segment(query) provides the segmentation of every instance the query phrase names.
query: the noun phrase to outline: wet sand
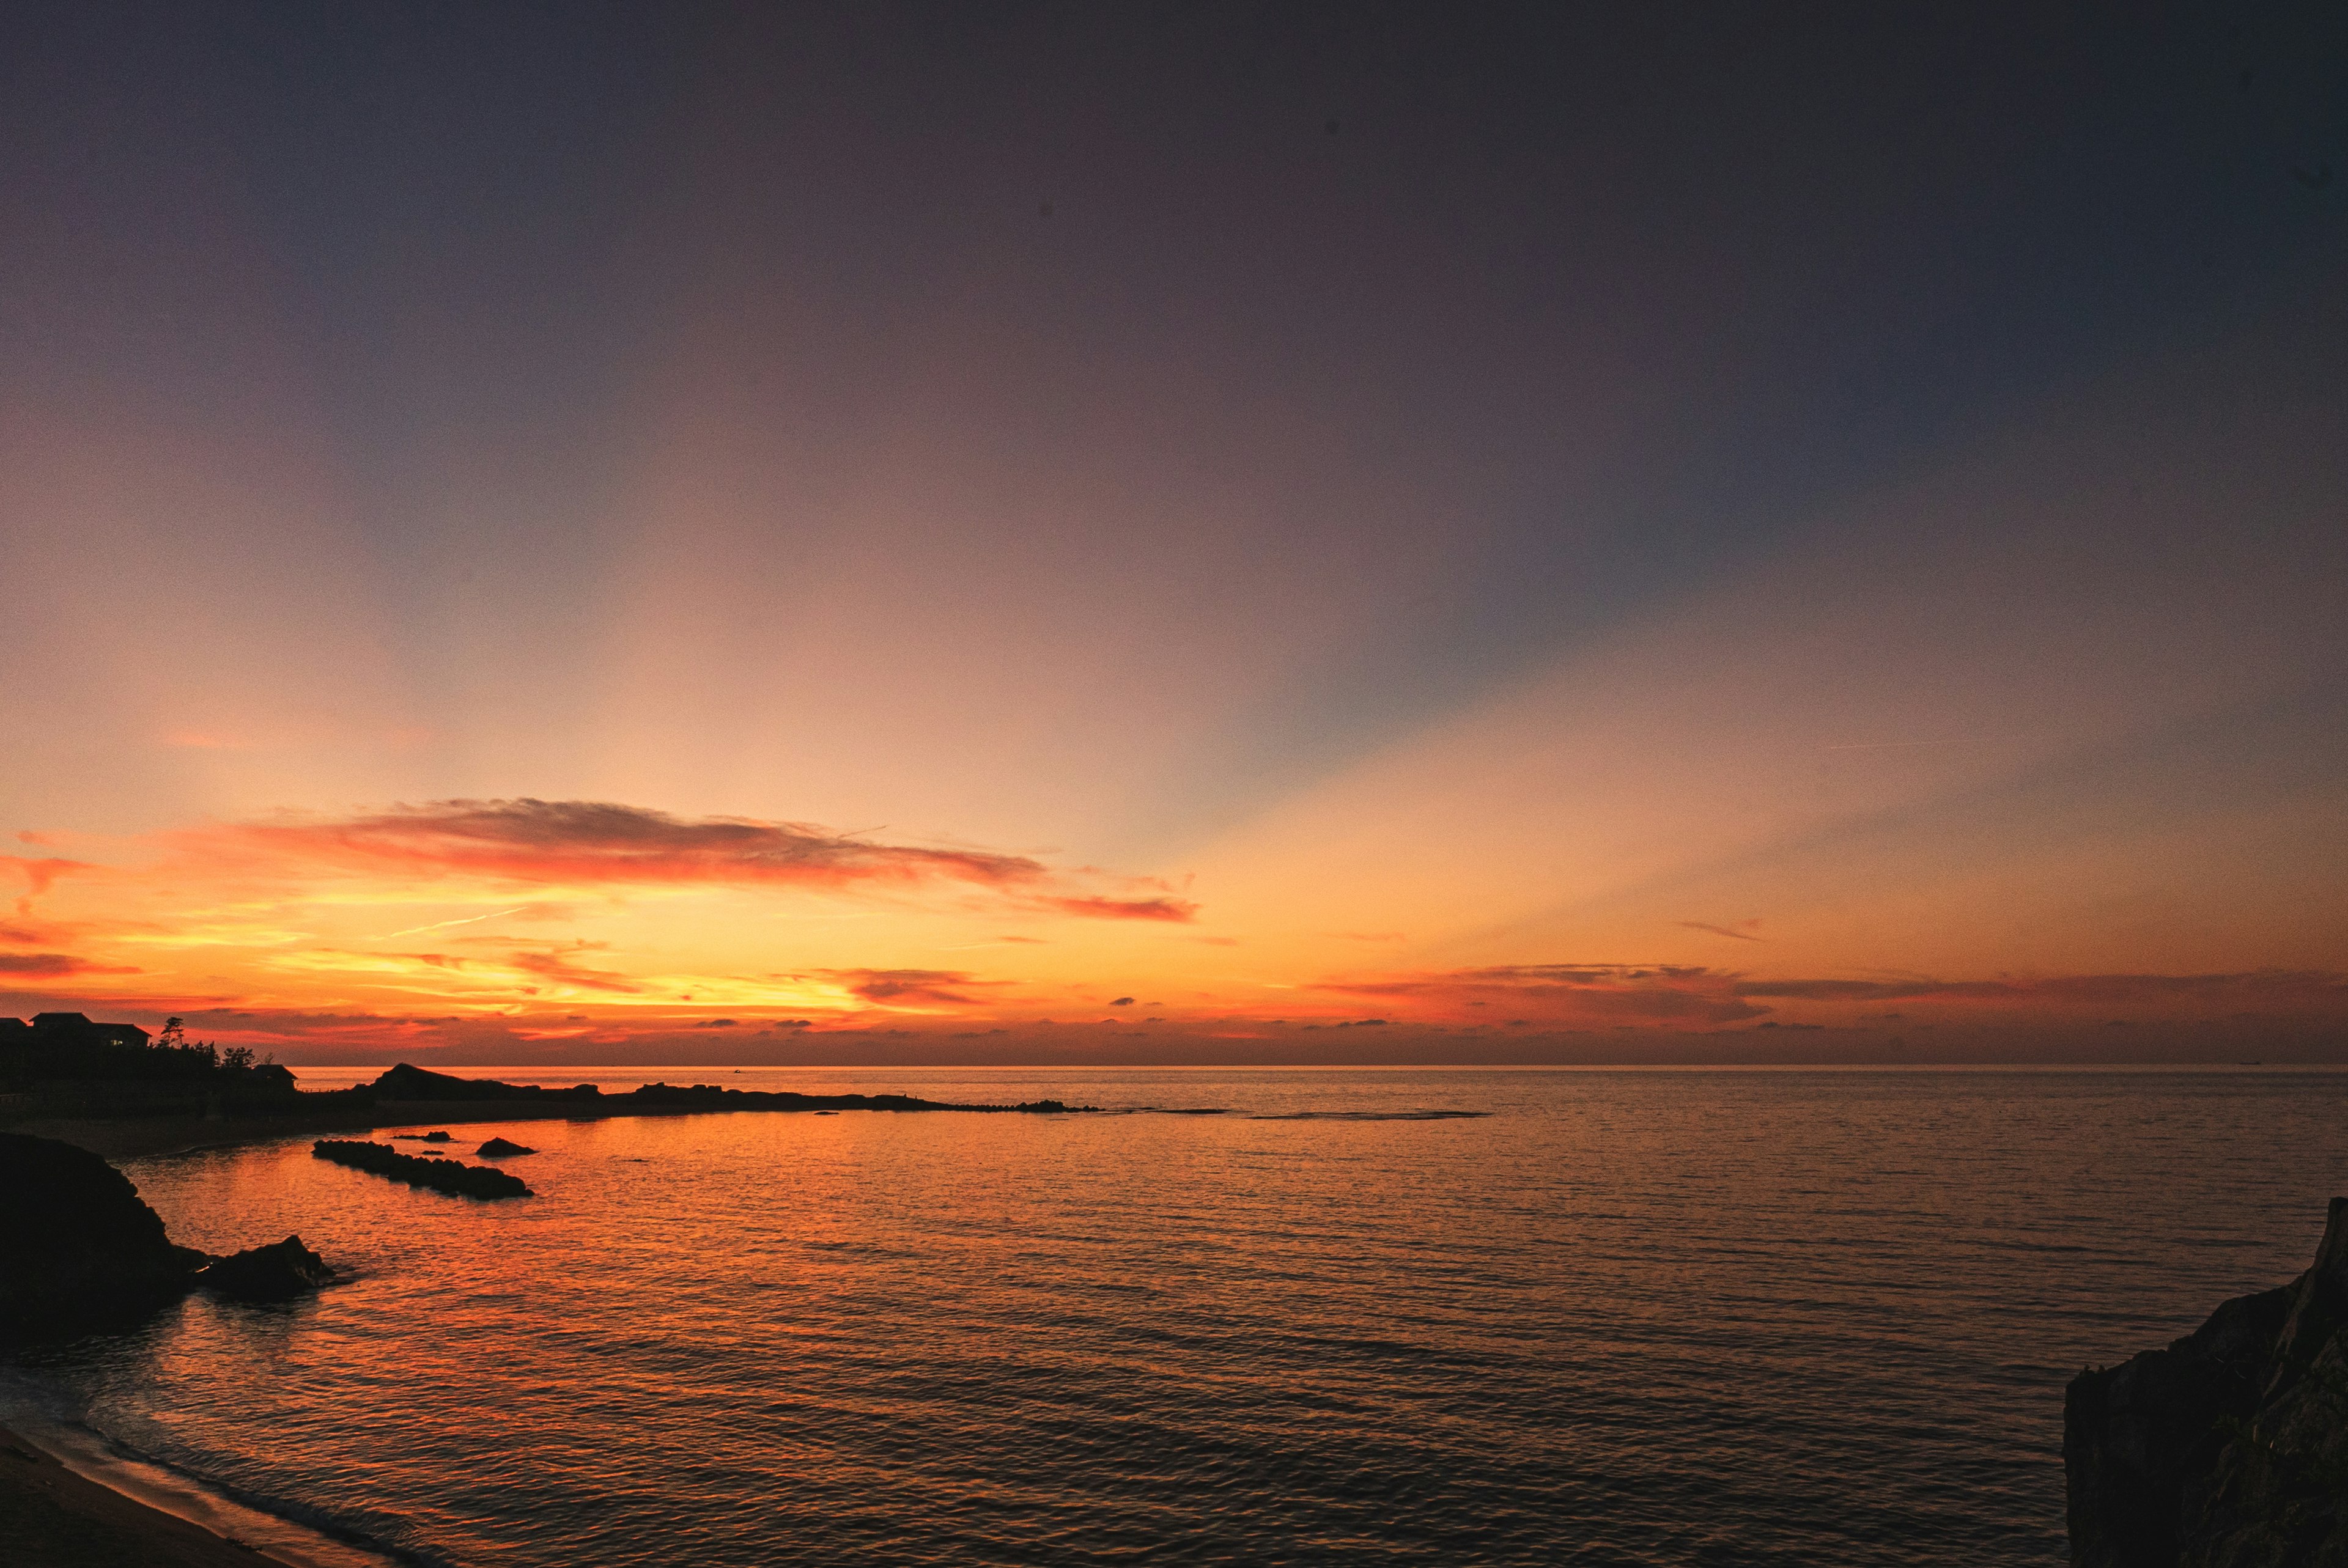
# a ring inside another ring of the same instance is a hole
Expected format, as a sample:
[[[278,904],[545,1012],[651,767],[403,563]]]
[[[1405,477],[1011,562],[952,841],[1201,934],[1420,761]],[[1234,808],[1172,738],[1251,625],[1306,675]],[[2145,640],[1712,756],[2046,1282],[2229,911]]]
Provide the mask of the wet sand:
[[[77,1474],[15,1432],[0,1427],[0,1539],[9,1568],[283,1568],[281,1560],[145,1504]]]

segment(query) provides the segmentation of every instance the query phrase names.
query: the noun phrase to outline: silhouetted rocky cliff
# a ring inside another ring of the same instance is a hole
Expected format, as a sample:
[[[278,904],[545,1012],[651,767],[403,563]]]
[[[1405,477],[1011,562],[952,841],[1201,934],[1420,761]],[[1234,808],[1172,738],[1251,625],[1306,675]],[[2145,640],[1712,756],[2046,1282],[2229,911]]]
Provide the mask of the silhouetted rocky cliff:
[[[170,1242],[161,1218],[139,1196],[137,1187],[99,1155],[66,1143],[23,1134],[0,1133],[0,1338],[118,1327],[201,1285],[246,1298],[283,1298],[330,1280],[333,1271],[296,1237],[220,1260]]]
[[[2193,1334],[2111,1368],[2082,1372],[2066,1391],[2065,1444],[2072,1563],[2083,1568],[2320,1568],[2348,1563],[2348,1198],[2334,1198],[2313,1266],[2289,1286],[2226,1302]]]
[[[188,1288],[195,1271],[208,1262],[204,1253],[170,1244],[160,1218],[139,1195],[135,1185],[97,1154],[55,1140],[0,1132],[0,1334],[33,1332],[119,1318],[172,1299]]]

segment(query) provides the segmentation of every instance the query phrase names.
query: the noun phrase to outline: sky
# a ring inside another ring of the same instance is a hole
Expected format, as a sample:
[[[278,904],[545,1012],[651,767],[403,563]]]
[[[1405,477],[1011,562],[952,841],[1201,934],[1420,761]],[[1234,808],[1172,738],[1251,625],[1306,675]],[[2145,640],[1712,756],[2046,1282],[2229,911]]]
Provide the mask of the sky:
[[[324,1064],[2348,1060],[2348,23],[2338,6],[431,5],[0,7],[0,1014],[79,1009]]]

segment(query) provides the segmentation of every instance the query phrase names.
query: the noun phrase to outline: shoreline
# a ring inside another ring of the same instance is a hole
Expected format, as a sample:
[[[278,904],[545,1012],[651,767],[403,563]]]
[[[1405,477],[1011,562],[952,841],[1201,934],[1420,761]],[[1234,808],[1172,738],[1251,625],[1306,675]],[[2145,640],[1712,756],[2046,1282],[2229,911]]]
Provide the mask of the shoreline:
[[[140,1118],[60,1117],[33,1119],[5,1125],[0,1130],[57,1140],[88,1150],[110,1161],[158,1157],[240,1147],[279,1139],[304,1139],[415,1127],[516,1121],[614,1119],[619,1116],[710,1113],[698,1108],[671,1110],[618,1106],[609,1112],[526,1102],[425,1102],[384,1103],[368,1114],[258,1118],[210,1118],[192,1116]]]
[[[363,1108],[335,1107],[309,1113],[249,1117],[165,1116],[38,1116],[0,1123],[0,1131],[47,1138],[77,1145],[110,1161],[175,1155],[272,1141],[458,1124],[543,1121],[581,1121],[749,1112],[803,1114],[850,1110],[896,1114],[941,1112],[1084,1114],[1095,1112],[1093,1107],[973,1105],[858,1095],[777,1097],[729,1090],[736,1102],[721,1102],[714,1087],[708,1097],[639,1100],[616,1094],[608,1100],[551,1097],[382,1100]]]
[[[358,1536],[345,1536],[280,1506],[242,1498],[224,1487],[160,1461],[118,1450],[102,1433],[54,1420],[17,1399],[0,1400],[0,1540],[9,1543],[8,1568],[393,1568],[410,1560]]]
[[[322,1559],[285,1552],[278,1544],[263,1547],[212,1529],[85,1473],[12,1426],[0,1425],[0,1533],[7,1538],[12,1568],[323,1568]]]
[[[385,1102],[367,1116],[252,1118],[156,1117],[152,1118],[43,1118],[0,1125],[0,1131],[47,1138],[77,1145],[110,1161],[160,1157],[245,1146],[279,1139],[302,1139],[409,1128],[533,1121],[602,1121],[626,1118],[747,1113],[809,1114],[813,1112],[770,1106],[613,1106],[606,1109],[573,1102],[465,1101]]]

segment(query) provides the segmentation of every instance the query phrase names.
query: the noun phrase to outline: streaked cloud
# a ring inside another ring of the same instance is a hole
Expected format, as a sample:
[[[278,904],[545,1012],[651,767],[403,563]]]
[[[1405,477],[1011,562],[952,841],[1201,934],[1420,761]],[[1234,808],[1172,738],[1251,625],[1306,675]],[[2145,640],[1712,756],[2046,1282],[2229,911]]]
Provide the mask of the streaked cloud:
[[[15,906],[20,916],[28,913],[32,900],[48,892],[60,877],[96,871],[98,867],[89,863],[59,857],[35,857],[0,856],[0,865],[10,867],[26,879],[26,891]],[[37,835],[20,833],[19,837],[28,842],[37,842]]]
[[[174,835],[181,853],[301,876],[340,873],[414,883],[461,880],[514,888],[581,890],[712,886],[830,891],[960,886],[994,893],[1026,907],[1086,918],[1182,922],[1195,916],[1197,905],[1170,896],[1121,897],[1070,886],[1085,874],[1061,872],[1026,856],[880,842],[806,824],[725,816],[687,817],[619,803],[520,799],[443,801],[337,817],[291,814],[276,819],[217,825]],[[66,862],[19,862],[29,869],[73,865]]]
[[[129,975],[140,972],[133,967],[106,965],[72,955],[58,953],[22,953],[18,954],[0,954],[0,975],[12,978],[53,979],[87,975]]]
[[[1342,996],[1379,998],[1417,1004],[1426,1018],[1473,1020],[1472,1009],[1505,1003],[1512,1012],[1531,1009],[1525,1022],[1560,1026],[1640,1023],[1684,1027],[1735,1025],[1772,1017],[1782,1004],[1807,1004],[1835,1022],[1858,1022],[1857,1006],[1943,1003],[1945,1016],[2051,1020],[2113,1010],[2136,1010],[2149,1018],[2218,1017],[2348,1019],[2348,974],[2320,970],[2267,969],[2192,975],[2127,974],[2000,977],[1986,979],[1792,978],[1769,979],[1704,966],[1559,965],[1485,966],[1430,973],[1332,980],[1314,989]]]
[[[1758,935],[1757,928],[1761,923],[1757,918],[1740,922],[1734,927],[1684,919],[1676,923],[1682,927],[1746,941],[1759,941],[1766,940]]]
[[[981,999],[970,993],[989,984],[966,972],[913,968],[829,970],[824,977],[842,985],[850,995],[869,1002],[896,1007],[936,1006],[959,1007],[974,1005]]]

